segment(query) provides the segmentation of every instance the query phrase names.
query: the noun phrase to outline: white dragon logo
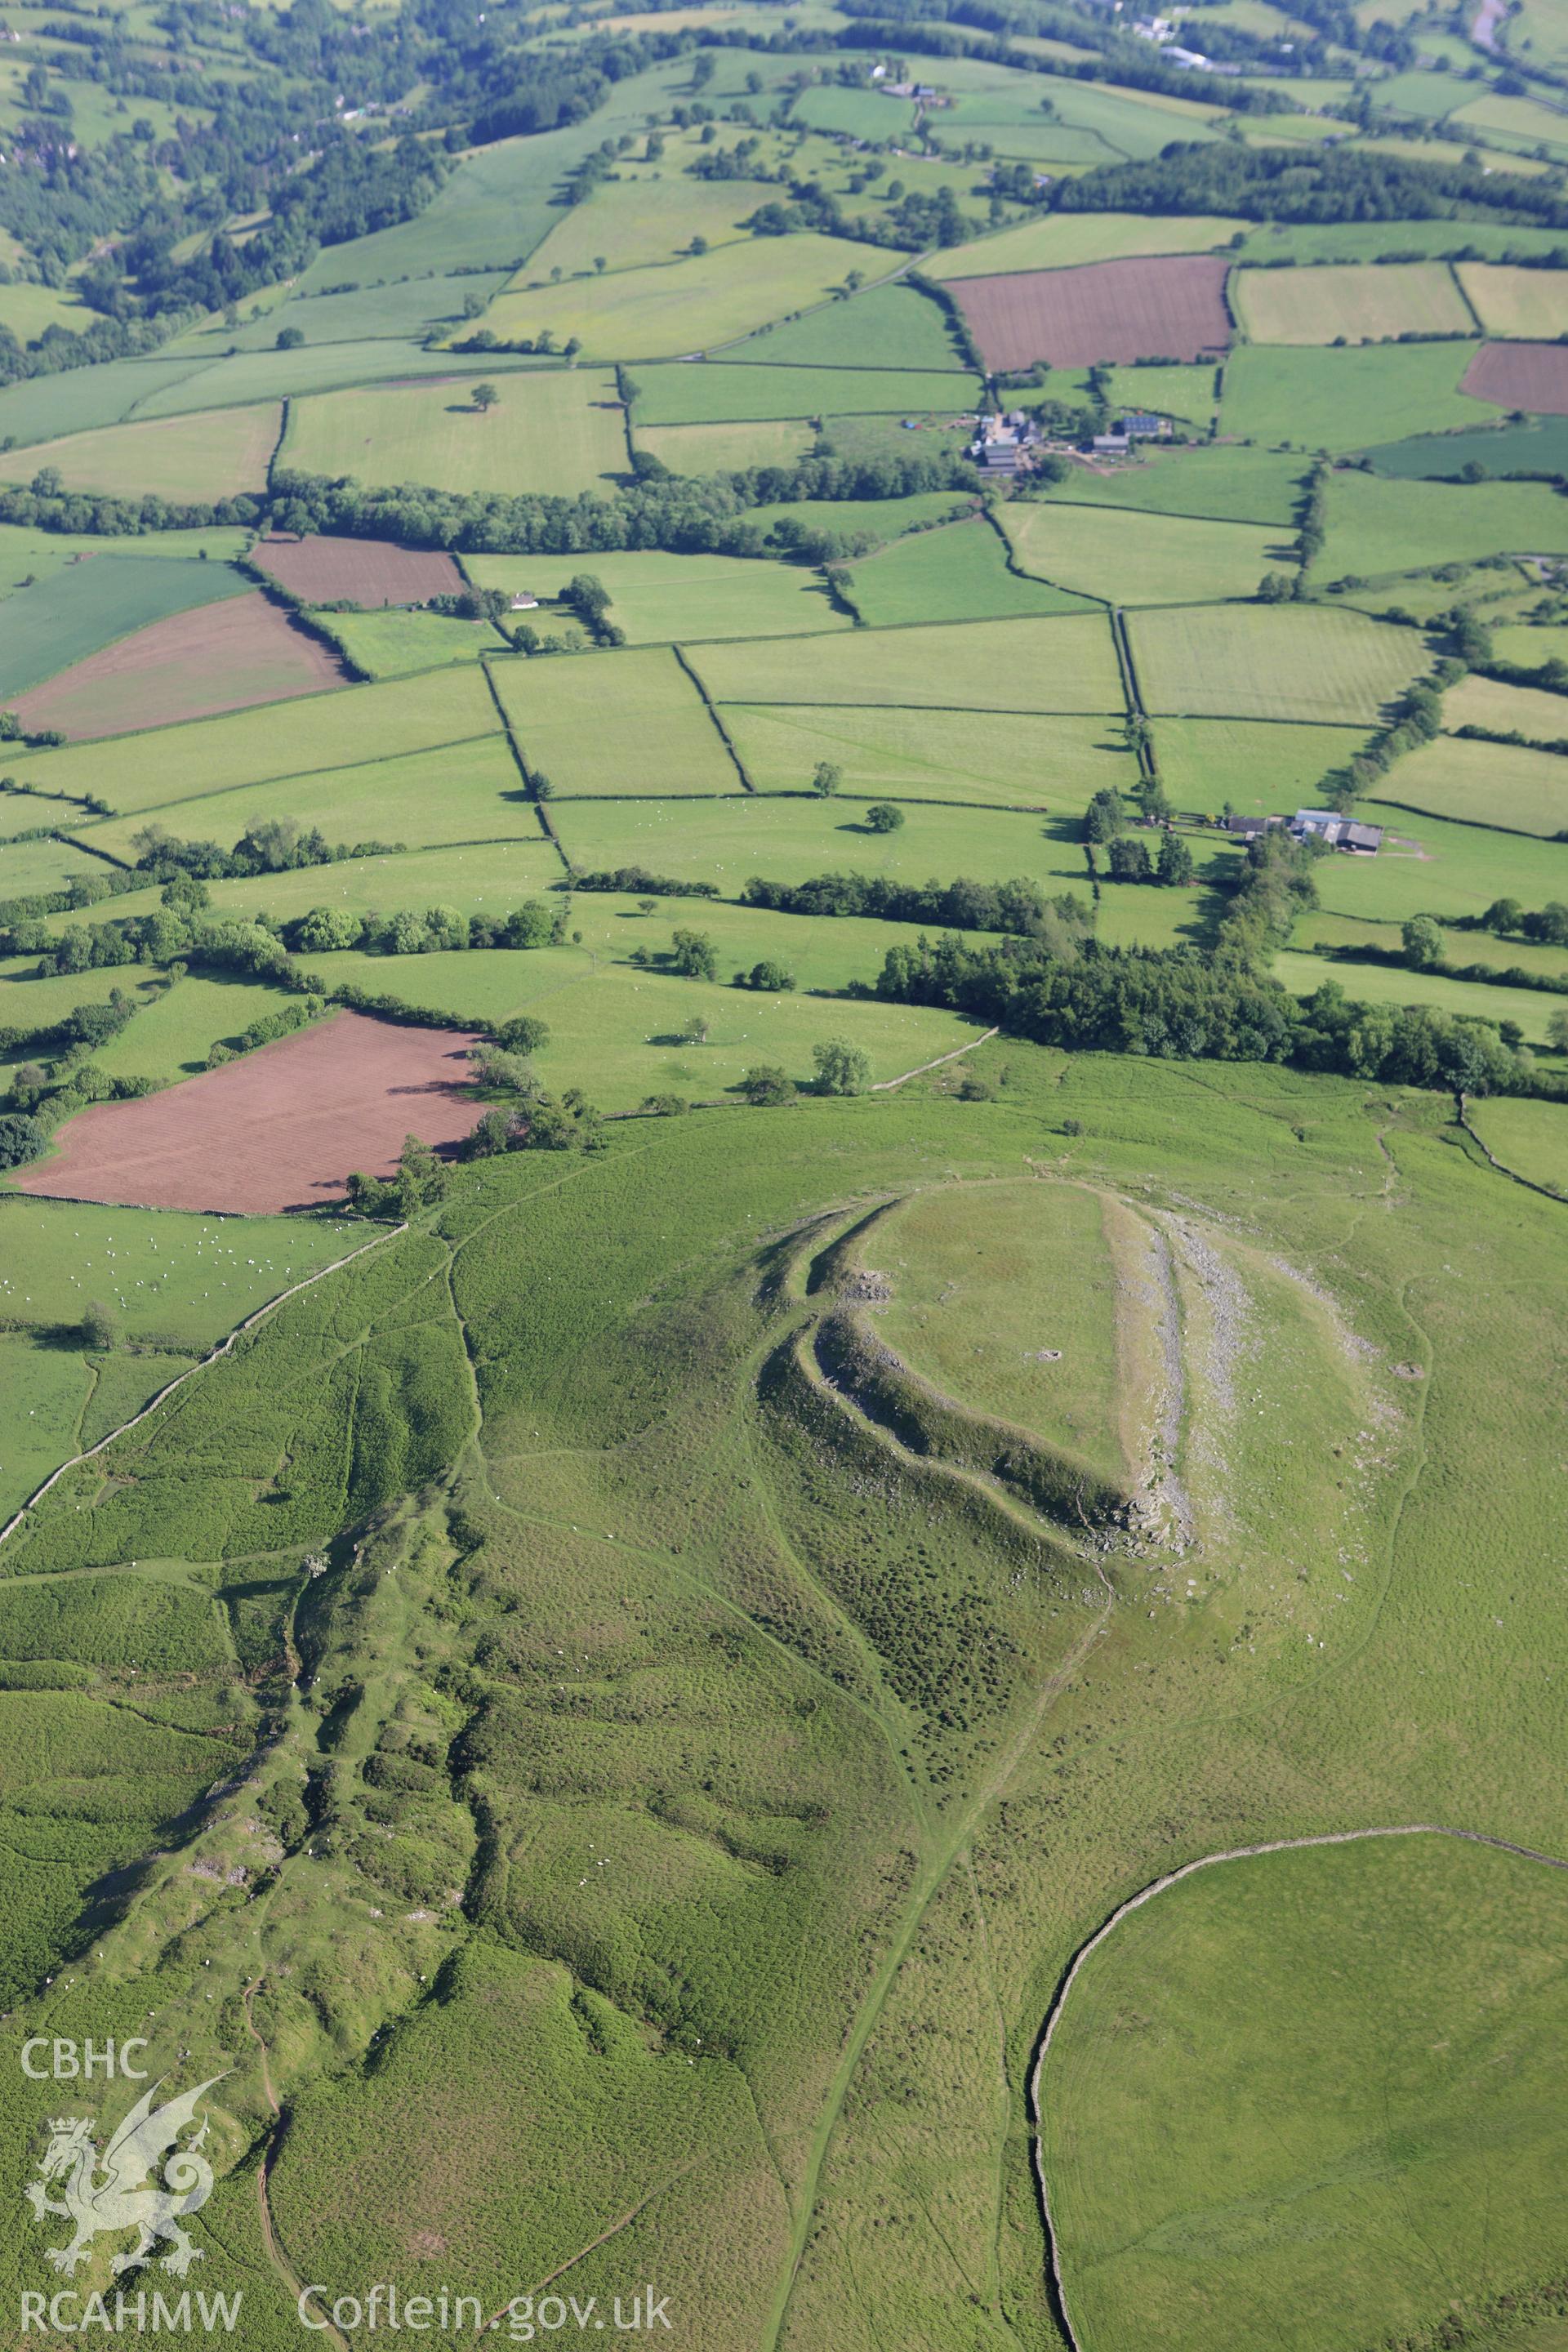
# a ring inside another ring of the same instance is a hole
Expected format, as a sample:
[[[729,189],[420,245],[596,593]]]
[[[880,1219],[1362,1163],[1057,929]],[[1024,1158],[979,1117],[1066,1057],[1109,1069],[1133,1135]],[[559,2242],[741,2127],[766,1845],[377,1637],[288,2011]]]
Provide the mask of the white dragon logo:
[[[217,2076],[153,2111],[153,2100],[162,2084],[154,2084],[122,2120],[100,2161],[89,2118],[51,2118],[49,2143],[39,2166],[40,2180],[28,2185],[25,2192],[38,2221],[51,2214],[68,2218],[76,2227],[68,2245],[46,2249],[47,2260],[68,2278],[87,2258],[97,2234],[134,2229],[140,2235],[135,2248],[114,2257],[110,2267],[116,2275],[148,2261],[160,2237],[170,2242],[173,2250],[161,2259],[162,2266],[181,2276],[204,2254],[180,2225],[181,2218],[198,2211],[212,2193],[215,2174],[200,2150],[207,2136],[207,2120],[185,2147],[174,2148],[175,2138],[191,2122],[198,2101],[224,2076]],[[174,2149],[162,2172],[165,2189],[142,2186],[166,2150]],[[47,2185],[63,2180],[62,2198],[50,2199]]]

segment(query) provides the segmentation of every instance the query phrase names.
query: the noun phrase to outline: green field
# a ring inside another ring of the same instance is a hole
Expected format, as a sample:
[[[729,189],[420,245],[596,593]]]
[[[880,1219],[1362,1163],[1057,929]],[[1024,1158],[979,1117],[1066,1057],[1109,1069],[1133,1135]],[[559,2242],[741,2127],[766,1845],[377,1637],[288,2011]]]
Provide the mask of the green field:
[[[44,581],[87,558],[95,560],[148,556],[165,561],[200,560],[203,549],[214,562],[229,561],[245,552],[252,534],[235,527],[144,533],[130,538],[49,531],[20,525],[0,525],[0,599],[10,595],[16,588]]]
[[[1405,437],[1477,425],[1501,414],[1494,405],[1458,393],[1458,386],[1478,347],[1473,341],[1366,347],[1345,350],[1244,346],[1234,352],[1226,368],[1219,424],[1224,434],[1308,450],[1350,450]]]
[[[738,341],[773,320],[831,299],[847,271],[858,268],[867,276],[886,275],[889,259],[879,248],[804,232],[769,247],[769,268],[758,269],[754,242],[721,245],[700,257],[524,291],[505,291],[491,301],[482,323],[504,341],[532,338],[548,329],[560,343],[577,336],[589,360],[618,355],[632,360],[675,357]]]
[[[1421,814],[1404,814],[1376,802],[1359,803],[1356,813],[1363,821],[1388,826],[1390,836],[1374,860],[1338,857],[1320,863],[1313,873],[1320,903],[1327,912],[1399,922],[1418,912],[1441,918],[1477,917],[1498,898],[1511,897],[1532,908],[1555,900],[1568,901],[1568,845]]]
[[[659,875],[714,884],[722,896],[736,896],[750,876],[792,884],[834,871],[881,874],[921,884],[932,877],[998,881],[1024,875],[1053,888],[1086,884],[1081,849],[1036,814],[1003,808],[977,817],[973,806],[906,805],[906,825],[889,835],[872,831],[858,801],[822,801],[806,792],[795,798],[765,795],[705,803],[678,799],[629,804],[584,799],[552,812],[555,830],[574,868],[592,872],[634,862]]]
[[[953,370],[967,373],[969,365],[942,307],[928,294],[904,285],[881,285],[864,289],[846,302],[835,302],[794,321],[769,327],[728,355],[734,361],[814,367],[879,368],[912,371]]]
[[[1136,615],[1127,625],[1144,705],[1152,712],[1190,717],[1226,717],[1373,724],[1388,701],[1427,665],[1423,640],[1416,634],[1377,625],[1353,613],[1305,607],[1239,606],[1232,610],[1167,610]]]
[[[98,862],[68,843],[51,839],[27,840],[0,839],[0,899],[56,891],[86,877],[100,878],[102,870]]]
[[[1397,761],[1380,781],[1375,797],[1396,805],[1453,820],[1552,838],[1568,828],[1568,759],[1526,748],[1441,736]]]
[[[1252,597],[1266,572],[1294,564],[1291,542],[1278,528],[1051,501],[1014,505],[1005,511],[1005,526],[1019,568],[1064,588],[1118,604],[1152,604]]]
[[[816,129],[842,133],[865,142],[906,137],[913,129],[917,111],[911,100],[890,98],[878,90],[829,85],[814,87],[803,91],[791,106],[790,121]]]
[[[1326,543],[1313,577],[1374,576],[1401,572],[1447,562],[1468,562],[1494,553],[1568,551],[1568,507],[1546,484],[1489,482],[1468,486],[1407,478],[1389,478],[1348,472],[1330,477]]]
[[[1433,972],[1403,971],[1379,965],[1331,962],[1310,953],[1285,950],[1275,956],[1273,975],[1296,996],[1309,997],[1328,981],[1341,988],[1348,998],[1379,1006],[1425,1006],[1448,1016],[1492,1023],[1513,1022],[1531,1046],[1541,1047],[1547,1043],[1549,1019],[1560,1000],[1547,993],[1482,982],[1461,982]]]
[[[1441,927],[1445,959],[1463,968],[1476,963],[1494,971],[1499,977],[1514,966],[1534,975],[1568,981],[1568,950],[1454,924]],[[1291,945],[1330,952],[1342,947],[1355,950],[1368,947],[1399,955],[1403,952],[1399,923],[1391,920],[1374,921],[1315,912],[1300,919],[1292,929]]]
[[[1068,615],[1058,619],[998,621],[963,625],[896,629],[799,645],[782,640],[698,649],[693,664],[715,700],[845,702],[999,710],[1121,711],[1122,698],[1109,626],[1100,617]]]
[[[861,1253],[885,1273],[892,1297],[872,1310],[875,1329],[912,1370],[963,1403],[1040,1435],[1100,1476],[1121,1481],[1131,1467],[1119,1442],[1118,1320],[1113,1300],[1123,1281],[1113,1243],[1115,1207],[1094,1191],[1025,1183],[918,1194],[877,1225]]]
[[[637,377],[641,392],[635,409],[635,432],[646,426],[874,415],[921,417],[932,414],[946,419],[975,409],[980,389],[976,378],[951,373],[847,366],[826,368],[739,365],[729,357],[721,362],[647,365]]]
[[[1467,220],[1460,224],[1439,217],[1393,222],[1364,221],[1291,223],[1268,222],[1248,228],[1239,257],[1243,264],[1292,257],[1300,264],[1342,261],[1375,262],[1386,256],[1450,256],[1468,247],[1496,255],[1505,250],[1533,254],[1546,254],[1559,240],[1554,230],[1501,221]],[[1441,147],[1425,151],[1413,147],[1410,152],[1442,154]]]
[[[391,610],[316,614],[316,624],[331,636],[358,670],[376,681],[415,674],[434,667],[475,661],[484,653],[501,651],[505,640],[493,625],[435,614]]]
[[[1373,268],[1335,265],[1283,270],[1239,269],[1228,280],[1228,294],[1238,321],[1253,343],[1295,345],[1356,344],[1409,334],[1468,334],[1476,320],[1447,265],[1439,262],[1415,262]]]
[[[342,954],[319,959],[330,985],[353,980],[367,987],[401,994],[418,1005],[502,1019],[525,1009],[548,1022],[550,1041],[533,1055],[542,1078],[552,1087],[591,1082],[595,1101],[608,1111],[633,1111],[650,1094],[675,1093],[689,1100],[715,1101],[737,1087],[745,1069],[760,1062],[782,1066],[801,1084],[811,1081],[813,1044],[841,1035],[861,1045],[871,1057],[873,1083],[894,1078],[923,1062],[963,1046],[980,1034],[975,1025],[940,1011],[820,999],[803,993],[757,994],[721,984],[632,971],[622,961],[570,950],[546,958],[550,951],[506,956],[489,950],[456,957],[384,959]],[[742,928],[733,951],[752,961],[773,947],[763,925]],[[882,949],[869,941],[858,960],[860,977],[874,979]],[[696,1015],[710,1024],[706,1043],[687,1043],[680,1034]],[[706,918],[677,901],[673,919],[704,928]],[[668,929],[649,924],[649,946],[668,947]],[[886,944],[908,932],[895,926]]]
[[[1534,688],[1515,686],[1473,672],[1444,694],[1443,720],[1446,730],[1456,730],[1471,724],[1500,734],[1521,733],[1529,741],[1551,743],[1568,739],[1568,698]],[[1550,658],[1550,645],[1542,643],[1538,660]]]
[[[7,1515],[79,1444],[91,1443],[131,1414],[242,1318],[291,1283],[345,1255],[363,1236],[330,1219],[233,1219],[46,1202],[0,1193],[0,1229],[6,1271],[0,1272],[0,1309],[6,1320],[6,1410],[0,1416],[0,1510]],[[95,1354],[66,1337],[90,1301],[102,1299],[121,1318],[129,1348],[116,1355]],[[111,1417],[93,1425],[94,1402],[114,1400]]]
[[[23,444],[47,442],[60,436],[118,424],[159,390],[179,383],[194,373],[190,359],[125,360],[19,381],[0,389],[0,436]]]
[[[423,847],[412,844],[407,853],[352,858],[322,866],[292,869],[263,877],[216,881],[208,885],[213,909],[220,916],[249,920],[263,912],[269,921],[288,922],[320,906],[377,912],[445,905],[468,912],[511,908],[562,881],[560,853],[543,838],[533,808],[519,804],[495,824],[484,808],[479,815],[494,828],[484,835]],[[87,917],[66,914],[49,919],[54,930],[78,923],[148,913],[160,903],[156,887],[98,905]],[[247,794],[234,802],[237,815],[259,805]],[[426,819],[431,831],[445,830],[437,812]],[[175,832],[174,812],[163,812],[162,819]],[[267,814],[276,813],[273,793],[268,793]]]
[[[529,774],[548,776],[556,794],[570,798],[584,793],[652,797],[672,793],[708,795],[737,793],[745,786],[692,678],[670,649],[652,646],[604,656],[498,663],[491,674]]]
[[[819,761],[840,767],[845,793],[858,796],[1034,808],[1077,819],[1092,793],[1105,785],[1130,791],[1135,776],[1115,720],[958,711],[723,703],[720,715],[758,793],[805,793]]]
[[[1568,1193],[1568,1124],[1559,1105],[1500,1098],[1474,1106],[1468,1113],[1469,1120],[1489,1149],[1506,1166],[1532,1181]]]
[[[797,499],[747,509],[746,525],[770,535],[785,520],[828,533],[842,545],[852,548],[858,544],[865,552],[934,524],[956,520],[973,510],[973,499],[963,491],[917,492],[902,498],[854,499]]]
[[[847,593],[867,625],[879,627],[919,622],[973,620],[1043,614],[1073,610],[1080,600],[1058,587],[1022,576],[1008,565],[1006,543],[987,520],[977,517],[943,529],[913,533],[854,568]]]
[[[496,733],[500,723],[483,678],[470,667],[346,690],[329,698],[310,698],[306,707],[281,705],[272,709],[263,727],[252,714],[234,714],[116,740],[111,753],[100,745],[69,746],[16,758],[12,770],[18,782],[47,790],[100,795],[126,815],[288,774],[308,773]]]
[[[539,841],[542,832],[504,737],[500,733],[471,741],[224,789],[215,793],[148,805],[131,816],[93,823],[82,836],[95,850],[133,864],[135,836],[151,820],[178,837],[232,845],[253,819],[289,819],[305,828],[319,827],[333,845],[376,840],[417,847],[468,840]],[[247,886],[265,898],[276,877]]]
[[[832,602],[816,572],[790,564],[713,555],[684,555],[648,551],[580,557],[477,555],[465,559],[465,569],[478,584],[552,599],[584,569],[602,583],[611,598],[608,615],[633,645],[841,630],[852,625]],[[556,614],[519,614],[549,634]]]
[[[1302,459],[1257,448],[1230,446],[1165,453],[1150,448],[1139,462],[1120,466],[1110,473],[1096,473],[1087,467],[1076,467],[1056,493],[1066,503],[1121,507],[1144,511],[1285,526],[1292,522],[1301,496]]]
[[[1294,2352],[1422,2326],[1459,2291],[1476,2300],[1531,2280],[1554,2224],[1542,2201],[1561,2156],[1562,1976],[1539,1963],[1562,1931],[1568,1892],[1551,1868],[1449,1839],[1411,1838],[1255,1858],[1199,1873],[1131,1916],[1089,1959],[1072,1989],[1042,2078],[1043,2162],[1060,2241],[1068,2308],[1089,2339],[1174,2347],[1199,2340],[1217,2352],[1272,2340]],[[1178,2310],[1168,2291],[1173,2261],[1184,2281]]]
[[[437,274],[356,285],[335,293],[298,291],[282,285],[248,303],[245,321],[235,330],[217,313],[174,340],[170,350],[205,359],[230,352],[270,350],[279,331],[297,327],[310,346],[423,337],[426,332],[462,321],[466,299],[485,300],[506,282],[507,270],[444,276]],[[251,320],[251,308],[259,309],[261,315]],[[365,354],[374,373],[374,354]]]
[[[475,408],[465,384],[353,390],[291,403],[282,461],[304,472],[350,476],[372,487],[415,482],[449,490],[552,490],[566,493],[603,488],[627,467],[622,411],[616,402],[614,379],[599,373],[537,372],[500,374],[495,382],[496,404],[486,413]]]
[[[586,203],[571,207],[508,284],[508,293],[549,285],[557,271],[567,277],[596,272],[601,260],[609,271],[622,271],[673,260],[686,252],[692,236],[703,236],[710,246],[741,240],[748,235],[740,224],[769,198],[767,189],[755,182],[739,181],[707,183],[638,173],[600,185]]]
[[[157,495],[175,501],[218,500],[263,489],[282,423],[281,407],[269,403],[254,408],[217,410],[200,418],[120,426],[79,433],[59,441],[44,441],[0,456],[0,481],[30,483],[41,468],[54,467],[67,489],[135,499]]]
[[[664,426],[638,425],[634,436],[637,449],[656,457],[674,473],[697,477],[766,465],[790,466],[811,451],[816,436],[805,421],[787,419],[732,424],[701,424]]]
[[[1213,366],[1171,364],[1164,366],[1121,366],[1110,370],[1109,394],[1113,408],[1134,408],[1169,415],[1182,425],[1207,431],[1217,415],[1220,371]]]
[[[1169,218],[1124,214],[1088,212],[1058,215],[1006,227],[974,242],[942,252],[929,266],[929,276],[944,280],[1076,265],[1142,254],[1200,252],[1226,243],[1244,225],[1234,220],[1197,215]]]
[[[1161,779],[1176,808],[1218,815],[1228,803],[1239,814],[1289,814],[1300,805],[1315,805],[1321,778],[1365,745],[1366,729],[1245,719],[1161,718],[1154,733]]]
[[[188,973],[141,1010],[128,1026],[92,1055],[93,1064],[112,1077],[133,1076],[168,1086],[205,1067],[209,1049],[216,1043],[236,1041],[255,1022],[278,1013],[289,1001],[282,992],[257,982],[226,976]]]
[[[1547,624],[1510,624],[1497,627],[1492,634],[1496,657],[1526,667],[1539,667],[1545,659],[1568,657],[1568,625]]]
[[[407,383],[421,377],[471,378],[512,371],[527,362],[493,353],[480,363],[426,346],[422,341],[390,338],[250,352],[165,366],[151,387],[139,390],[133,413],[136,418],[175,417],[200,411],[321,394],[363,383]]]
[[[138,629],[174,614],[247,592],[253,583],[226,563],[125,554],[90,560],[59,571],[5,600],[4,649],[0,649],[0,696],[15,696]]]
[[[1368,452],[1377,472],[1402,477],[1452,478],[1472,462],[1496,477],[1516,472],[1547,475],[1568,469],[1568,419],[1539,418],[1524,423],[1434,436],[1418,436]]]
[[[1458,264],[1457,275],[1486,332],[1498,337],[1552,341],[1568,329],[1568,271],[1530,268],[1486,263]]]

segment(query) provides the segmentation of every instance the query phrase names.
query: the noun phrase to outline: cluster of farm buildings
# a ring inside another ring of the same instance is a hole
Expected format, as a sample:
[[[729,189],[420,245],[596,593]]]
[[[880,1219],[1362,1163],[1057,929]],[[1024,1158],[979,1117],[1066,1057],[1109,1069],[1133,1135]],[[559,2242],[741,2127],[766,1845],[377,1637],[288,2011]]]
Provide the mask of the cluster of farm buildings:
[[[1023,410],[978,417],[976,435],[969,446],[969,453],[987,473],[1015,476],[1031,471],[1050,445],[1037,420]],[[1131,411],[1117,418],[1109,433],[1094,436],[1083,444],[1084,452],[1105,457],[1130,455],[1137,441],[1170,439],[1172,432],[1171,419],[1152,413]]]

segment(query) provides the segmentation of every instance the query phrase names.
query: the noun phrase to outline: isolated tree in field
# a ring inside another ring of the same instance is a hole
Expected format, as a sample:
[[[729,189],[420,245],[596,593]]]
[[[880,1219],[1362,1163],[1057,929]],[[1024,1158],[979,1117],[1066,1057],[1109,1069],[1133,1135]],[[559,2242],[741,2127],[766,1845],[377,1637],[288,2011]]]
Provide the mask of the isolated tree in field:
[[[301,347],[304,341],[303,332],[298,327],[286,327],[279,331],[275,341],[275,348],[279,351],[286,351]]]
[[[902,827],[906,821],[904,812],[895,804],[888,803],[876,803],[868,807],[865,821],[869,829],[878,834],[889,834]]]
[[[793,991],[795,986],[795,975],[777,959],[763,959],[753,965],[749,973],[736,973],[737,982],[762,992],[782,992]]]
[[[794,1081],[778,1066],[756,1066],[746,1070],[741,1082],[741,1090],[752,1107],[779,1107],[794,1099],[796,1092]]]
[[[1192,850],[1184,838],[1173,831],[1167,831],[1163,838],[1158,855],[1156,869],[1159,883],[1171,887],[1186,887],[1193,882],[1195,869]]]
[[[509,1054],[525,1055],[540,1050],[548,1041],[550,1034],[548,1024],[537,1016],[519,1014],[500,1024],[494,1033],[496,1043]]]
[[[692,1045],[702,1045],[707,1043],[711,1024],[705,1014],[695,1013],[686,1022],[682,1034],[684,1041]]]
[[[673,932],[670,954],[674,971],[680,975],[712,981],[717,978],[718,965],[716,947],[710,936],[689,929],[678,929]]]
[[[1402,940],[1406,961],[1412,969],[1419,971],[1434,969],[1444,961],[1444,941],[1440,928],[1430,916],[1419,915],[1405,920],[1402,926]]]
[[[100,1353],[111,1350],[121,1344],[123,1333],[120,1317],[106,1302],[95,1300],[89,1303],[83,1313],[79,1328],[83,1345]]]
[[[593,264],[595,273],[603,275],[607,267],[607,258],[604,256],[594,257]]]
[[[824,761],[816,763],[812,779],[812,789],[818,796],[828,797],[839,793],[843,781],[843,770],[838,764]]]
[[[1549,1014],[1546,1024],[1547,1041],[1555,1052],[1568,1055],[1568,1010],[1558,1010]]]
[[[645,896],[638,898],[636,903],[639,913],[646,919],[652,916],[657,910],[658,902],[653,898]]]
[[[819,1090],[829,1095],[847,1096],[862,1094],[869,1085],[871,1067],[869,1055],[861,1048],[839,1038],[820,1043],[812,1049]]]
[[[489,382],[481,382],[474,386],[470,397],[471,407],[481,415],[485,415],[498,404],[499,396],[496,385]]]

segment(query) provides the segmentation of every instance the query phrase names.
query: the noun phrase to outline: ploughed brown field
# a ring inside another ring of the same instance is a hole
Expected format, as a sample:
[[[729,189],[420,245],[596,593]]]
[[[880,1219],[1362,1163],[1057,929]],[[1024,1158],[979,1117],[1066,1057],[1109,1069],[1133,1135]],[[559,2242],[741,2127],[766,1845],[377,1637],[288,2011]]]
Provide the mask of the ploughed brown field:
[[[58,729],[72,740],[87,740],[146,729],[317,692],[347,683],[342,667],[331,651],[257,591],[156,622],[126,636],[13,700],[26,731]]]
[[[1232,331],[1223,296],[1228,263],[1212,255],[1117,259],[1072,268],[952,280],[946,289],[958,300],[988,370],[1010,370],[1045,360],[1054,366],[1078,366],[1157,357],[1190,361],[1226,350]]]
[[[249,560],[293,593],[312,602],[349,601],[367,609],[420,604],[437,595],[460,593],[465,583],[452,557],[439,551],[418,551],[353,538],[314,535],[300,540],[279,535],[258,542]]]
[[[1568,347],[1557,343],[1485,342],[1472,360],[1460,383],[1459,391],[1508,408],[1552,415],[1568,415]]]
[[[139,1100],[92,1106],[60,1129],[54,1156],[16,1171],[17,1186],[35,1194],[148,1207],[265,1214],[341,1199],[351,1171],[389,1175],[408,1133],[435,1147],[458,1142],[474,1127],[482,1108],[464,1088],[474,1034],[400,1025],[345,1011],[223,1066]]]

